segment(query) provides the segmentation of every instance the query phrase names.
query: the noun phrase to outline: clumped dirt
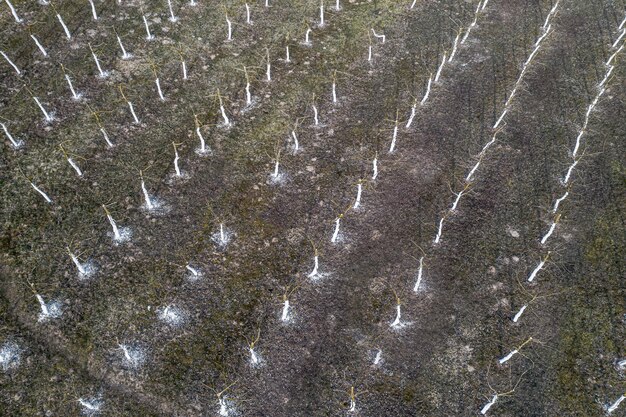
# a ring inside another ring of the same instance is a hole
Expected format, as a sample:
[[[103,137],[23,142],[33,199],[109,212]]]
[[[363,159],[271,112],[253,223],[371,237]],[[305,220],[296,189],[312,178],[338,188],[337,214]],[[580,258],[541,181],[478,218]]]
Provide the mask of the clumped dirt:
[[[220,416],[220,399],[231,416],[474,416],[496,393],[500,395],[488,414],[504,416],[599,416],[626,391],[625,371],[618,362],[626,358],[625,165],[626,97],[624,55],[618,53],[604,93],[591,114],[578,163],[569,187],[560,183],[572,161],[573,145],[605,75],[625,6],[608,0],[560,0],[549,31],[525,73],[495,142],[482,156],[480,168],[469,184],[465,179],[486,144],[554,3],[542,0],[440,1],[341,1],[341,11],[325,1],[325,27],[319,27],[319,2],[275,0],[249,2],[253,24],[246,24],[244,1],[172,3],[178,22],[170,22],[167,2],[95,2],[98,20],[94,21],[88,1],[47,4],[13,1],[23,23],[16,23],[5,2],[0,11],[0,47],[23,72],[19,77],[5,60],[0,61],[0,120],[24,145],[18,150],[4,137],[0,175],[2,274],[0,285],[0,405],[1,415]],[[40,321],[36,293],[61,305],[62,316]],[[133,232],[129,242],[115,244],[102,204],[118,224]],[[567,190],[555,231],[546,246],[539,243],[554,220],[553,204]],[[67,249],[95,268],[94,274],[81,278]],[[157,211],[146,210],[141,184],[142,175],[148,193],[162,205]],[[456,39],[457,49],[420,105],[445,55],[449,58]],[[211,153],[197,155],[196,121]],[[32,96],[54,113],[55,121],[46,124]],[[253,106],[246,106],[244,65],[250,76]],[[534,282],[526,278],[546,254],[547,262]],[[72,101],[64,71],[84,98]],[[100,410],[89,412],[78,400],[101,400]],[[141,361],[126,361],[122,347],[141,352]],[[110,76],[100,79],[89,46]],[[60,13],[73,36],[68,42],[55,14]],[[116,34],[133,57],[122,61]],[[182,178],[175,177],[174,144],[178,153]],[[227,41],[226,14],[233,23],[233,41]],[[31,186],[31,181],[53,199],[50,205]],[[44,58],[29,35],[34,34],[49,55]],[[135,125],[126,101],[132,102],[141,123]],[[142,13],[156,39],[147,42]],[[454,213],[448,211],[460,189],[464,192]],[[518,347],[520,352],[502,365],[497,361]],[[66,159],[70,156],[84,172],[80,178]],[[159,100],[154,77],[159,78],[166,101]],[[400,328],[392,327],[399,303],[402,315]],[[168,307],[181,319],[160,319]],[[444,215],[441,243],[432,244]],[[232,125],[224,127],[219,98]],[[315,255],[319,257],[319,274],[311,279]],[[331,242],[337,217],[341,221],[336,243]],[[354,210],[358,184],[362,186],[360,206]],[[524,304],[528,307],[516,324],[512,319]],[[303,45],[306,28],[311,28],[311,45]],[[271,64],[271,82],[266,80],[267,53]],[[181,60],[185,61],[189,79],[183,80]],[[107,148],[101,127],[115,145]],[[229,240],[220,243],[222,224]],[[412,126],[405,127],[416,102]],[[278,159],[280,179],[272,177]],[[281,320],[288,299],[288,321]],[[259,363],[251,363],[251,345]],[[396,134],[395,152],[387,153]]]

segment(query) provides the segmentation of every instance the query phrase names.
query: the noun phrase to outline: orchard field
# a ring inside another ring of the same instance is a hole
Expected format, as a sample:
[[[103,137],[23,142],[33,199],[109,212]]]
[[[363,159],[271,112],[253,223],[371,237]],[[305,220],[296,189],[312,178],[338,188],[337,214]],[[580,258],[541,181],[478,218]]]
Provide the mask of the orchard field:
[[[0,416],[478,416],[626,416],[626,331],[626,3],[611,0],[110,0],[4,0],[0,6],[0,250]]]

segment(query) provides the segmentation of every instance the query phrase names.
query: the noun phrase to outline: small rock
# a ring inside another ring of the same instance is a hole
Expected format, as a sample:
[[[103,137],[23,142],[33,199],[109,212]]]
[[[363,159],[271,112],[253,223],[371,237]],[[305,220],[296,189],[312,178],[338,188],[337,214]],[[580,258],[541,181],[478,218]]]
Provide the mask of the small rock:
[[[508,230],[507,230],[510,235],[515,238],[519,238],[519,232],[509,227]]]

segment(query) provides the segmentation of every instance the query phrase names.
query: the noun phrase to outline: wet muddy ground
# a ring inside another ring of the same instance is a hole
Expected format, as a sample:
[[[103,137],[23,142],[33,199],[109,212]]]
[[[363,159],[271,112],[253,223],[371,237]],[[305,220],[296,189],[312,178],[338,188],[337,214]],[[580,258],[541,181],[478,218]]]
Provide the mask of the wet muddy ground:
[[[95,2],[96,21],[87,0],[47,4],[15,0],[12,4],[23,23],[16,22],[6,2],[0,9],[0,48],[20,71],[0,59],[0,120],[22,145],[17,150],[5,135],[1,155],[0,415],[206,416],[474,416],[603,416],[626,390],[626,309],[625,156],[626,100],[623,37],[624,3],[605,0],[398,1],[385,0],[325,2],[325,24],[320,28],[319,1],[249,1],[252,24],[247,24],[244,1],[172,3],[173,23],[167,2]],[[130,228],[130,240],[116,243],[103,204],[120,228]],[[59,317],[44,317],[36,295],[61,307]],[[81,276],[68,251],[95,272]],[[159,208],[147,209],[141,179]],[[83,98],[74,101],[64,75],[68,75]],[[197,127],[211,152],[200,156]],[[90,46],[109,76],[100,79]],[[47,124],[33,97],[56,118]],[[133,57],[124,61],[116,35]],[[147,41],[142,13],[156,39]],[[56,14],[61,15],[73,39],[67,39]],[[246,73],[253,103],[246,106]],[[134,123],[127,102],[132,102],[140,123]],[[45,58],[30,35],[38,39],[49,55]],[[165,100],[160,100],[155,80],[158,76]],[[227,15],[232,24],[232,41],[228,41]],[[624,415],[624,403],[610,415]],[[581,147],[572,152],[582,129]],[[50,204],[31,185],[47,193]],[[226,127],[219,100],[231,125]],[[527,279],[541,262],[533,282]]]

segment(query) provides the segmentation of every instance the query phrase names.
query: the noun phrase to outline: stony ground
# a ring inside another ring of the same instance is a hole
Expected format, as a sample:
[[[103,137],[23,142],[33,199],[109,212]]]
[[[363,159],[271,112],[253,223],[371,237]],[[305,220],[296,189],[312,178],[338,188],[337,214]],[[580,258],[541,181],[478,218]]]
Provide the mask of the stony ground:
[[[173,23],[167,1],[96,1],[94,18],[89,0],[43,3],[13,0],[19,24],[5,2],[0,11],[0,96],[0,119],[18,148],[4,132],[1,157],[0,414],[10,416],[206,416],[474,416],[585,416],[626,415],[626,404],[610,409],[626,390],[626,243],[626,111],[624,29],[625,3],[609,0],[371,1],[325,1],[325,24],[321,27],[319,1],[257,0],[248,3],[252,22],[247,24],[245,1],[172,3]],[[122,231],[129,230],[129,240],[116,242],[103,205]],[[141,179],[158,208],[147,208]],[[211,152],[199,154],[199,131]],[[55,119],[46,122],[34,96]],[[81,97],[73,100],[66,74]],[[124,60],[116,35],[132,57]],[[143,15],[155,39],[147,41]],[[245,104],[247,78],[253,104]],[[140,122],[135,124],[127,102],[131,102]],[[92,50],[106,75],[100,78]],[[68,40],[57,13],[71,32]],[[70,253],[87,273],[81,275]]]

